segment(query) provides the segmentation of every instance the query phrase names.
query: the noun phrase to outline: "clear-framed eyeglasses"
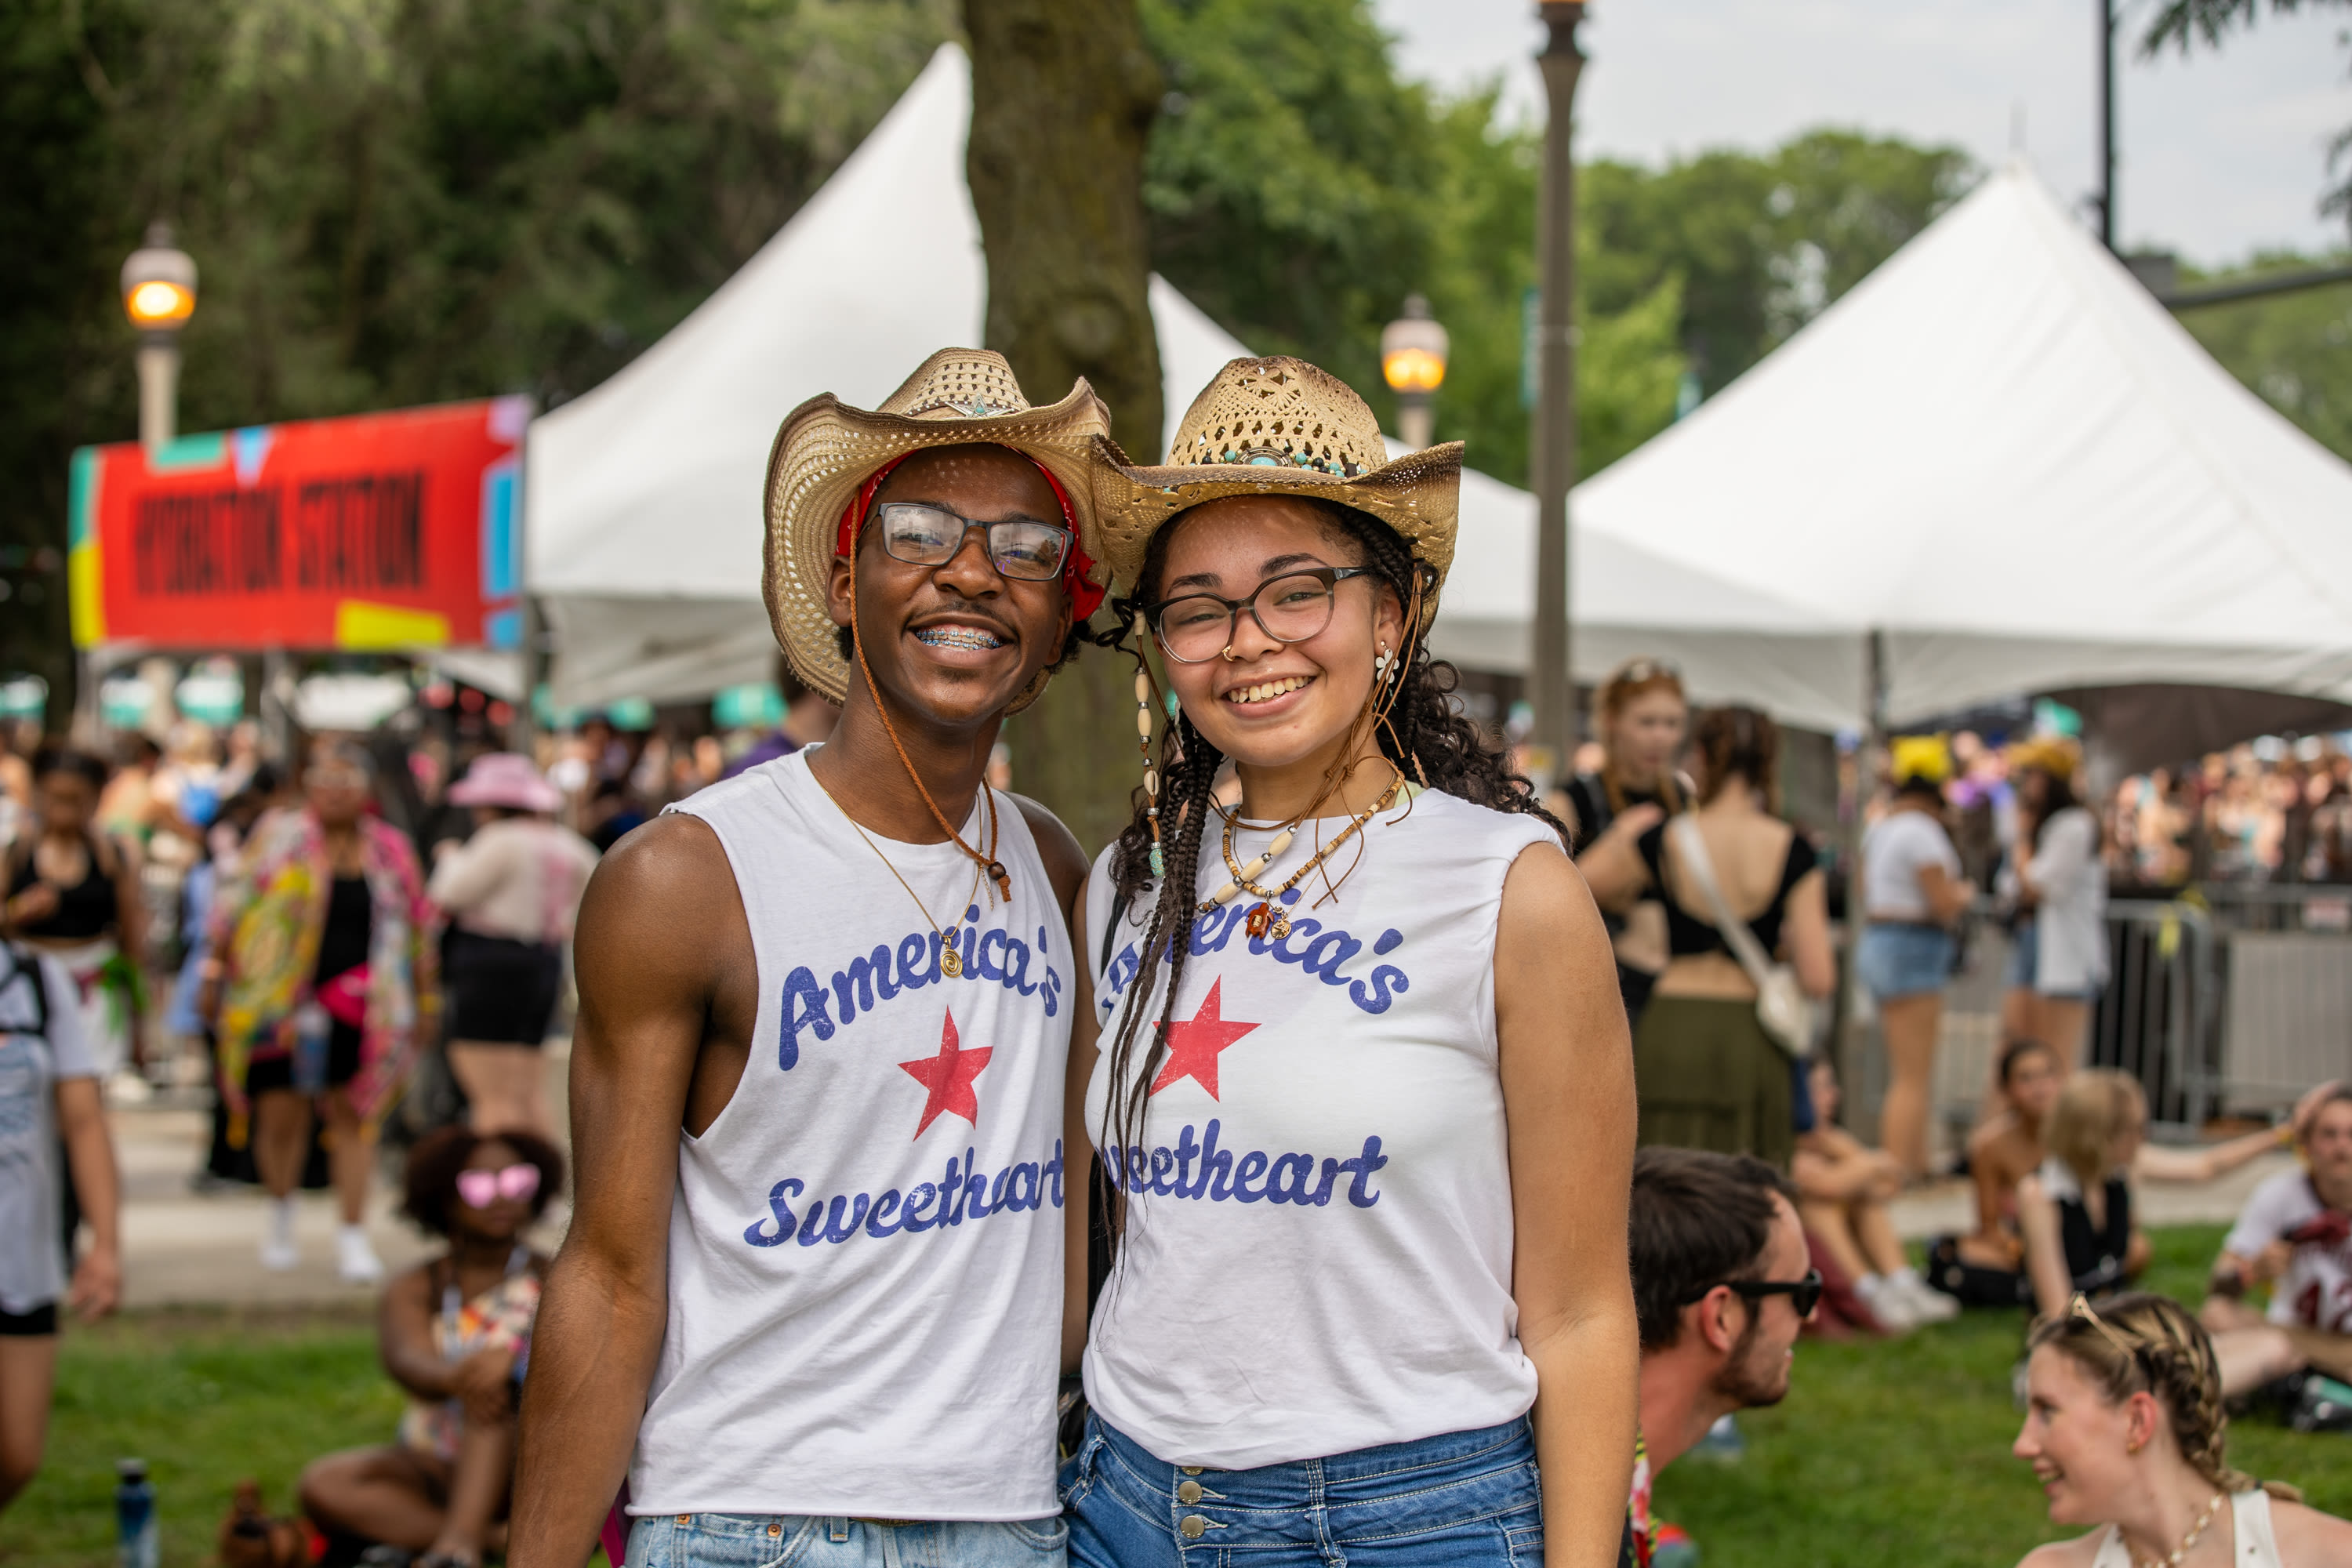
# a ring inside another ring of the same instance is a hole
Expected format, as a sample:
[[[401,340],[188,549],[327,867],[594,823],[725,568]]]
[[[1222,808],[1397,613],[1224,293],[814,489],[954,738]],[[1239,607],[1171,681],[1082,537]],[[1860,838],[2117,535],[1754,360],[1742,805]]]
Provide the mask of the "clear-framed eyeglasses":
[[[1268,639],[1286,645],[1307,640],[1321,633],[1330,623],[1339,582],[1376,574],[1369,567],[1316,567],[1293,569],[1266,579],[1245,599],[1229,599],[1205,593],[1187,593],[1146,607],[1145,614],[1165,652],[1171,659],[1191,664],[1213,658],[1231,647],[1241,613],[1247,611]]]
[[[1050,581],[1061,575],[1075,541],[1071,531],[1061,525],[1022,518],[987,521],[964,518],[946,509],[924,503],[893,502],[878,507],[876,522],[885,552],[896,560],[917,565],[940,565],[955,557],[970,530],[983,531],[988,556],[994,569],[1007,580]]]

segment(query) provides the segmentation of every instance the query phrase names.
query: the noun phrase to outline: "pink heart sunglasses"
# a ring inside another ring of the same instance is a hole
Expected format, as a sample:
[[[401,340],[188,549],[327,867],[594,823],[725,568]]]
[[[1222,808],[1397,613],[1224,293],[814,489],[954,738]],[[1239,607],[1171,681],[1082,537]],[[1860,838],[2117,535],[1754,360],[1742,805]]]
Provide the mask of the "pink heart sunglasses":
[[[537,1165],[520,1162],[497,1170],[467,1170],[459,1172],[455,1179],[460,1199],[469,1207],[484,1210],[501,1198],[518,1201],[528,1200],[538,1192],[541,1177]]]

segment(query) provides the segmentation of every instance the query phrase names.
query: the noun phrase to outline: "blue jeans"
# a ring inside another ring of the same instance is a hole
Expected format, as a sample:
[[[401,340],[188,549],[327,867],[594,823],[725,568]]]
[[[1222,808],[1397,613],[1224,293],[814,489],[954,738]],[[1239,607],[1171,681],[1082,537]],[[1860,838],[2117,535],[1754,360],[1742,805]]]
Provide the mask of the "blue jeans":
[[[1874,921],[1866,926],[1857,952],[1857,965],[1861,979],[1877,999],[1887,1000],[1940,992],[1948,981],[1955,942],[1951,932],[1934,926]]]
[[[1091,1415],[1081,1448],[1061,1469],[1061,1482],[1073,1568],[1541,1568],[1544,1542],[1536,1452],[1527,1419],[1314,1459],[1241,1470],[1198,1469],[1164,1464],[1122,1433]]]
[[[632,1523],[625,1554],[628,1568],[1063,1568],[1068,1530],[1058,1517],[1013,1522],[930,1521],[887,1525],[860,1520],[795,1515],[759,1516],[704,1513],[637,1517]]]

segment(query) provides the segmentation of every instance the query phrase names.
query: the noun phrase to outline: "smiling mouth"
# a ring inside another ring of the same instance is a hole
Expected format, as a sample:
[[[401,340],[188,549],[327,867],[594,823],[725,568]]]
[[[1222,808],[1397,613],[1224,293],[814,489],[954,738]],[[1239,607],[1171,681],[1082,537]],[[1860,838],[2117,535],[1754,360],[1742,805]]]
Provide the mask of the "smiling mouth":
[[[1005,646],[1005,639],[982,628],[957,624],[926,626],[913,633],[915,639],[933,647],[967,651],[991,651]]]
[[[1303,688],[1317,678],[1310,676],[1293,676],[1229,690],[1223,694],[1223,700],[1236,705],[1249,705],[1268,700]]]

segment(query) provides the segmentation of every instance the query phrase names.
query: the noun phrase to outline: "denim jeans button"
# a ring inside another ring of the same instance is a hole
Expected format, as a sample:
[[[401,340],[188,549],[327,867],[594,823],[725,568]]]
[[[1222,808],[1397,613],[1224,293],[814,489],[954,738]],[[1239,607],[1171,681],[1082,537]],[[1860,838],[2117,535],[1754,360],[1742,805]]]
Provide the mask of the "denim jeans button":
[[[1189,1514],[1180,1521],[1178,1528],[1182,1535],[1191,1540],[1197,1540],[1205,1533],[1208,1522],[1203,1517],[1197,1514]]]
[[[771,1522],[766,1528],[766,1533],[771,1537],[780,1536],[782,1532],[782,1525],[778,1522]]]
[[[1202,1473],[1202,1467],[1186,1466],[1181,1468],[1182,1474],[1189,1476],[1197,1476]]]
[[[1177,1486],[1175,1494],[1178,1500],[1186,1505],[1196,1503],[1203,1494],[1203,1489],[1199,1481],[1187,1479]]]

